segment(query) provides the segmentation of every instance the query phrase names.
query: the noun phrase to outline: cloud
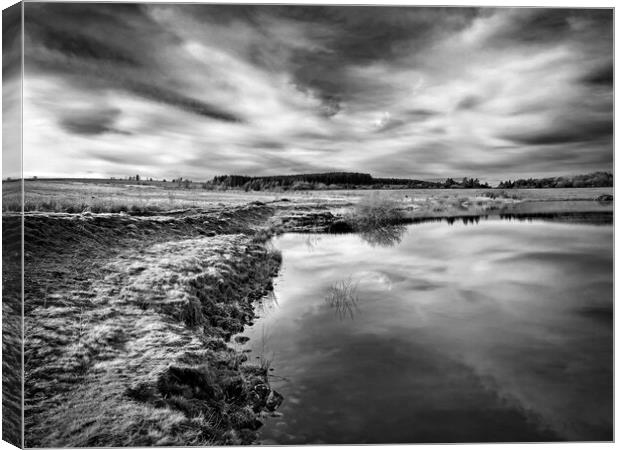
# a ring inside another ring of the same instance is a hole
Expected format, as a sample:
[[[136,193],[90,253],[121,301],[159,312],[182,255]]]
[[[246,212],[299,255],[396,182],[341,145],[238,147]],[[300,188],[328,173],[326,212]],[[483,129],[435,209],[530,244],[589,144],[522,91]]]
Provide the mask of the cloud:
[[[457,105],[456,109],[461,110],[465,110],[474,109],[478,106],[483,103],[483,99],[477,96],[473,95],[469,95],[460,100]]]
[[[581,78],[581,81],[587,84],[599,85],[608,86],[613,86],[613,78],[614,73],[613,68],[613,63],[608,63],[594,69]]]
[[[3,78],[7,79],[18,75],[21,69],[21,5],[14,6],[7,8],[2,11],[2,61]]]
[[[21,176],[21,102],[21,21],[21,2],[2,11],[2,116],[2,178],[10,177],[17,178]]]
[[[610,140],[613,133],[613,121],[610,117],[606,119],[597,121],[592,120],[579,123],[569,119],[541,129],[532,129],[518,133],[509,134],[502,136],[506,139],[518,144],[525,145],[546,145],[572,143],[587,143],[593,141]]]
[[[140,173],[148,177],[188,177],[202,180],[221,173],[275,174],[325,170],[351,170],[396,177],[476,176],[482,179],[521,175],[536,176],[590,170],[611,170],[613,100],[612,11],[579,9],[301,6],[171,4],[96,4],[26,3],[24,126],[38,131],[24,134],[25,162],[30,174],[68,176],[92,173],[107,176]]]
[[[128,81],[125,86],[130,91],[147,99],[167,104],[201,116],[226,122],[242,122],[241,118],[235,115],[208,103],[186,96],[177,93],[168,89],[135,81]]]
[[[81,135],[96,135],[104,133],[108,133],[131,134],[131,133],[114,128],[114,122],[121,112],[117,107],[97,110],[86,110],[68,111],[60,120],[60,126],[70,133]]]
[[[405,112],[410,120],[420,120],[418,121],[426,120],[432,117],[441,114],[435,111],[427,109],[413,109]]]
[[[61,30],[56,30],[52,28],[45,28],[41,30],[40,38],[45,48],[53,52],[56,51],[68,56],[76,58],[82,58],[94,60],[105,63],[110,63],[120,65],[137,66],[141,63],[121,47],[117,47],[77,33]]]

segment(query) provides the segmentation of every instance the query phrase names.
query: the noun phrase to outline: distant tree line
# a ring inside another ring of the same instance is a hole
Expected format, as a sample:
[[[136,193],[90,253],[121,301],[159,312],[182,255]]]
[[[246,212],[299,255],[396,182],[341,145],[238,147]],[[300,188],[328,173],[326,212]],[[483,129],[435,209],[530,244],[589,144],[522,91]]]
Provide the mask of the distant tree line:
[[[373,178],[370,174],[351,172],[330,172],[328,173],[320,173],[255,177],[239,175],[228,175],[216,176],[208,185],[214,188],[222,188],[243,189],[247,191],[278,190],[305,190],[328,189],[354,189],[373,188],[377,189],[404,188],[416,188],[420,189],[431,188],[489,188],[488,183],[482,183],[477,179],[464,177],[460,182],[449,178],[443,182],[439,181],[428,181],[400,178]]]
[[[127,176],[123,178],[119,178],[112,176],[109,180],[120,180],[135,181],[139,184],[144,184],[148,181],[149,182],[153,182],[160,183],[158,182],[168,183],[167,179],[155,180],[151,177],[146,179],[137,174],[133,176]],[[188,189],[192,188],[192,180],[181,177],[170,180],[170,182],[181,188]],[[202,187],[206,189],[210,188],[211,186],[209,182],[202,183]]]
[[[325,185],[368,186],[373,184],[373,178],[368,174],[349,172],[335,172],[331,173],[321,173],[290,175],[269,176],[257,177],[234,175],[215,176],[211,184],[234,188],[247,188],[247,190],[267,190],[275,188],[292,189],[314,189],[319,185]]]
[[[613,187],[613,174],[606,172],[596,172],[590,174],[571,176],[552,177],[535,179],[533,178],[503,181],[499,183],[498,188],[504,189],[521,188],[570,188],[593,187]]]
[[[491,188],[488,183],[482,182],[477,178],[470,178],[466,177],[459,179],[448,178],[443,181],[427,181],[404,178],[376,178],[367,173],[347,172],[329,172],[291,175],[259,176],[255,177],[242,175],[227,175],[215,176],[212,180],[198,183],[204,189],[240,189],[248,191],[346,189],[460,189]],[[501,189],[536,188],[569,188],[592,187],[613,187],[613,174],[606,172],[596,172],[584,175],[508,180],[500,182],[497,188]],[[197,187],[190,179],[179,177],[168,181],[180,188],[189,189]],[[137,174],[124,178],[141,184],[147,180]],[[149,178],[149,183],[154,180]],[[164,178],[162,182],[168,182]]]
[[[464,177],[460,182],[456,181],[451,178],[446,179],[441,187],[446,188],[463,188],[467,189],[480,188],[490,188],[487,182],[481,183],[478,178],[470,178]]]

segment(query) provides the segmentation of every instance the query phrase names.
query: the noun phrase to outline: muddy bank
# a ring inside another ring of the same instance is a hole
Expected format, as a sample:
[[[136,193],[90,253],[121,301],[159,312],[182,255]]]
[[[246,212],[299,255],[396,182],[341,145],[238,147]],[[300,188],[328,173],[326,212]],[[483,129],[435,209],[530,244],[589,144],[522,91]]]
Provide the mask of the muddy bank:
[[[253,442],[262,412],[275,409],[282,398],[269,387],[266,367],[245,363],[246,355],[229,345],[229,338],[254,319],[253,302],[269,292],[280,264],[280,255],[265,245],[273,209],[263,205],[250,205],[223,210],[150,217],[110,215],[31,214],[25,218],[25,363],[25,443],[26,447],[192,445],[237,444]],[[4,227],[10,227],[19,217],[4,217]]]

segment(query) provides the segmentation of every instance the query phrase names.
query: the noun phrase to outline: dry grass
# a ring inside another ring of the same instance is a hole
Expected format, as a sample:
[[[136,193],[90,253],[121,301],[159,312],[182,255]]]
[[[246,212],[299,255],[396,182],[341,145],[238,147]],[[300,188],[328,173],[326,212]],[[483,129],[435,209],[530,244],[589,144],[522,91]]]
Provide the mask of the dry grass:
[[[226,385],[237,383],[235,395],[244,396],[240,404],[254,406],[247,394],[262,380],[242,375],[239,368],[246,356],[229,350],[224,342],[230,335],[243,329],[243,323],[253,316],[250,299],[261,296],[265,281],[256,268],[270,266],[273,260],[258,244],[253,244],[241,234],[157,244],[109,262],[101,271],[102,278],[91,287],[94,296],[82,308],[69,298],[82,296],[81,292],[69,291],[44,307],[36,307],[26,319],[27,444],[31,446],[174,445],[207,445],[211,443],[241,442],[225,435],[239,424],[224,423],[222,417],[237,410],[237,406],[224,404]],[[186,327],[184,311],[193,304],[199,304],[199,319],[194,320],[193,326]],[[188,396],[185,391],[195,385],[213,392]],[[211,399],[218,399],[220,406],[214,409]]]
[[[170,183],[166,185],[146,185],[128,184],[63,180],[64,181],[26,180],[24,186],[25,195],[24,204],[24,211],[39,211],[72,213],[91,212],[122,212],[147,213],[192,208],[211,208],[224,205],[229,206],[240,205],[256,201],[272,201],[277,199],[278,195],[274,193],[253,193],[209,191],[201,189],[181,189]],[[3,182],[3,212],[17,212],[21,210],[21,191],[17,182]]]
[[[356,231],[368,231],[400,223],[404,217],[402,210],[402,206],[399,202],[384,195],[375,193],[364,197],[356,204],[352,212],[347,215],[346,219]]]
[[[166,220],[141,218],[36,216],[26,218],[28,274],[26,298],[26,446],[103,446],[202,445],[250,443],[255,437],[256,413],[264,406],[270,393],[262,368],[243,365],[246,356],[228,347],[227,339],[254,317],[252,302],[267,293],[279,266],[280,255],[253,239],[253,224],[266,220],[266,208],[248,207],[214,214],[218,220],[206,215]],[[215,234],[210,237],[200,237],[206,228]]]

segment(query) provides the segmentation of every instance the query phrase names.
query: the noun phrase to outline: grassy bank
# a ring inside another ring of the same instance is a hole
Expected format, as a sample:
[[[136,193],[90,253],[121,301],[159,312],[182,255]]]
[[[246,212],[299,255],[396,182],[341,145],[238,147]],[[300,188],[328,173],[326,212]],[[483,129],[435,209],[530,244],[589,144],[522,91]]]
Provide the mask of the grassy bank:
[[[90,446],[206,445],[250,443],[254,440],[261,412],[274,409],[282,399],[269,386],[265,367],[245,363],[246,356],[228,345],[229,338],[254,319],[253,302],[267,293],[280,264],[280,255],[264,245],[266,221],[274,212],[265,206],[252,205],[205,214],[153,218],[112,215],[37,214],[26,217],[26,294],[25,303],[26,445],[31,447]],[[4,217],[5,227],[16,218]]]

